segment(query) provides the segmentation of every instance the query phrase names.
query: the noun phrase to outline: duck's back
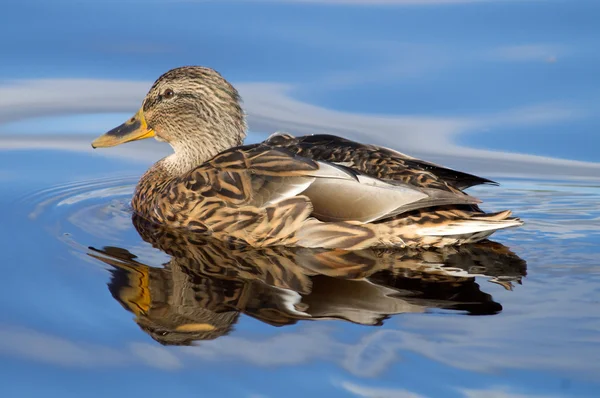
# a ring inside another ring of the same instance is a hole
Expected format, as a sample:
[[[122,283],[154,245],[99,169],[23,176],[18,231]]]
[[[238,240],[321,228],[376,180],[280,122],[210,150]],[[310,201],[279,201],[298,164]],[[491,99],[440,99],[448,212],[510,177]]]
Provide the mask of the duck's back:
[[[272,135],[264,142],[268,145],[285,148],[293,153],[316,160],[326,161],[355,169],[362,173],[379,179],[399,181],[421,188],[434,188],[457,193],[472,186],[484,184],[498,184],[494,181],[470,174],[451,169],[404,154],[384,147],[356,142],[337,136],[325,134],[319,134],[295,137],[289,134],[277,133]]]

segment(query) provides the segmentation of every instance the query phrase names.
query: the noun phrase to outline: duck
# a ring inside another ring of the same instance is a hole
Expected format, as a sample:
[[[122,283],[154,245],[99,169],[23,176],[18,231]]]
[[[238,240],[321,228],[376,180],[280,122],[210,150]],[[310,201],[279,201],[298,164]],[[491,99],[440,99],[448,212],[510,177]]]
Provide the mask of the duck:
[[[149,138],[170,144],[173,153],[157,161],[141,177],[130,200],[133,212],[153,223],[256,247],[278,246],[354,250],[369,248],[419,248],[442,247],[479,242],[499,230],[520,226],[524,223],[509,210],[490,213],[480,209],[481,200],[465,192],[467,188],[481,184],[499,185],[494,181],[425,161],[385,147],[327,134],[296,136],[284,131],[276,131],[261,142],[244,144],[248,127],[241,97],[237,89],[215,69],[204,66],[183,66],[171,69],[159,76],[149,89],[138,111],[127,121],[97,137],[91,144],[93,148],[104,148]]]

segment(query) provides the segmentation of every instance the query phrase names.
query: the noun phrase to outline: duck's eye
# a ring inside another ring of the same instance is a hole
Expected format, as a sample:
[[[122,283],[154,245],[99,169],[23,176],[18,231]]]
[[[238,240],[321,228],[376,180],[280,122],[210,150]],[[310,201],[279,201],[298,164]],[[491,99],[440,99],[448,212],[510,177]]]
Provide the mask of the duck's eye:
[[[173,97],[174,95],[174,91],[172,89],[168,89],[164,91],[163,96],[164,98],[169,99]]]

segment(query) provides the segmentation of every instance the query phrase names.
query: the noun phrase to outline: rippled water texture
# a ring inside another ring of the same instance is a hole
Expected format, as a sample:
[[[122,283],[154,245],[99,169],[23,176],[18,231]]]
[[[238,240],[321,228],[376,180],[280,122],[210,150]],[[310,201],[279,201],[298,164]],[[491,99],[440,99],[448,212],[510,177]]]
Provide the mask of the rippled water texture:
[[[598,2],[391,1],[206,1],[40,2],[8,2],[0,13],[0,225],[2,284],[0,291],[0,397],[200,396],[260,398],[322,396],[332,397],[449,398],[596,397],[600,386],[600,166],[598,152]],[[352,252],[280,248],[255,250],[151,226],[133,216],[129,201],[136,183],[148,167],[171,151],[167,145],[148,140],[100,150],[90,148],[91,139],[131,117],[154,79],[171,67],[199,63],[216,68],[241,91],[250,129],[247,142],[255,142],[280,129],[296,134],[327,133],[378,144],[500,182],[499,186],[480,186],[469,189],[487,211],[511,209],[526,225],[495,233],[488,242],[441,250]]]
[[[3,229],[3,240],[12,242],[5,270],[8,276],[2,295],[7,322],[1,330],[0,350],[17,391],[36,391],[24,378],[28,374],[48,375],[40,384],[62,392],[65,385],[77,384],[80,392],[92,385],[121,383],[139,390],[130,377],[152,378],[145,387],[151,394],[169,385],[185,393],[200,388],[235,396],[252,393],[276,396],[289,392],[296,397],[315,391],[353,396],[400,396],[408,391],[420,391],[425,396],[475,394],[491,385],[500,390],[540,391],[559,395],[592,391],[598,372],[598,253],[599,198],[596,187],[525,180],[500,180],[502,186],[472,190],[493,208],[510,206],[528,222],[523,228],[498,233],[495,241],[442,251],[387,252],[368,251],[352,253],[281,249],[258,251],[224,245],[198,236],[178,235],[146,224],[133,217],[129,203],[137,177],[131,176],[48,184],[48,188],[21,195],[9,202],[13,211],[7,216],[11,230]],[[111,159],[105,162],[108,168],[129,164]],[[265,376],[278,378],[276,382],[259,381]],[[64,154],[53,152],[45,155],[56,159]]]

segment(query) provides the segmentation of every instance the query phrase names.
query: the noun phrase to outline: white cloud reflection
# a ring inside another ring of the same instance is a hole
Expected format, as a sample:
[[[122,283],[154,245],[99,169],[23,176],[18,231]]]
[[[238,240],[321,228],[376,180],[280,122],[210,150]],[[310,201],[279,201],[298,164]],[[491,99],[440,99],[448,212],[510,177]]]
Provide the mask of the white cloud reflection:
[[[91,344],[78,344],[62,338],[49,335],[25,328],[1,327],[0,332],[0,353],[12,355],[23,358],[56,365],[67,366],[80,366],[84,367],[97,366],[111,366],[115,364],[129,362],[126,354],[115,349]]]
[[[61,115],[71,115],[83,113],[104,113],[121,112],[134,109],[138,106],[149,87],[148,82],[90,79],[25,79],[5,82],[0,86],[0,124],[35,117]]]
[[[476,149],[455,145],[457,135],[473,132],[483,134],[493,129],[554,124],[583,117],[579,109],[568,104],[550,103],[527,106],[490,114],[444,117],[409,115],[374,115],[343,112],[316,106],[293,98],[294,86],[272,83],[238,83],[238,87],[243,97],[251,131],[267,134],[277,131],[288,131],[295,134],[328,133],[341,135],[354,139],[388,146],[404,152],[489,176],[497,174],[508,176],[516,175],[564,177],[598,178],[600,163],[587,162],[533,155]],[[44,116],[121,112],[126,114],[133,113],[140,105],[151,82],[143,82],[91,79],[42,79],[16,81],[0,86],[0,124]],[[0,139],[0,149],[44,148],[91,152],[90,142],[93,137],[54,137],[12,136],[5,134]],[[96,150],[93,155],[114,156],[151,163],[171,150],[167,146],[151,142],[144,142],[103,150]]]
[[[142,366],[169,371],[192,368],[200,361],[230,362],[243,367],[249,365],[268,367],[294,366],[320,360],[337,362],[344,357],[344,353],[353,349],[354,344],[337,342],[333,338],[331,329],[312,324],[295,332],[283,333],[265,338],[239,338],[227,336],[211,341],[203,342],[199,347],[164,347],[151,343],[131,342],[117,348],[81,341],[75,341],[26,328],[3,325],[0,329],[0,357],[14,357],[55,366],[83,369],[119,368],[124,369]],[[538,355],[536,362],[536,370],[564,368],[570,365],[576,379],[579,368],[587,367],[584,376],[594,377],[598,370],[593,352],[581,355],[584,351],[565,356],[558,345],[553,345],[549,353]],[[375,386],[364,384],[372,375],[359,372],[351,373],[361,379],[347,380],[331,380],[334,385],[356,397],[423,398],[427,396],[403,388]],[[549,398],[553,396],[539,393],[533,394],[528,391],[500,385],[476,388],[465,388],[448,381],[445,387],[458,393],[460,397],[469,398]],[[479,359],[497,354],[493,343],[480,346],[473,341],[469,350],[463,344],[455,344],[452,365],[473,359],[471,351],[477,350]],[[404,344],[404,349],[422,352],[439,338],[418,336],[396,330],[388,330],[389,334],[396,334]],[[459,325],[463,317],[444,317],[443,321],[456,320],[448,327],[444,326],[444,334],[457,341],[462,335],[466,341],[473,339],[473,335],[467,331]],[[523,362],[524,353],[517,354],[512,352],[509,369],[518,369]],[[437,348],[429,351],[435,358],[447,350]],[[486,371],[478,368],[479,360],[467,369],[476,372]],[[511,327],[507,326],[495,334],[506,334]],[[527,329],[517,328],[516,333],[529,334]],[[568,346],[573,341],[565,340],[561,346]],[[399,349],[395,343],[389,349],[393,351]],[[399,385],[404,384],[401,378],[394,381]],[[527,347],[517,340],[518,347]],[[419,319],[432,320],[431,316]],[[545,362],[549,366],[538,366]],[[441,339],[437,344],[445,342]],[[375,331],[380,336],[385,335]]]
[[[339,383],[340,387],[354,396],[368,398],[426,398],[423,395],[411,392],[405,389],[370,387],[347,381]]]
[[[342,389],[349,392],[358,397],[373,398],[428,398],[428,396],[419,394],[400,388],[384,388],[367,386],[353,382],[343,381],[335,384],[339,385]],[[520,393],[514,392],[511,388],[500,386],[493,386],[493,387],[482,389],[465,389],[461,388],[457,390],[462,398],[551,398],[555,395],[544,395],[525,393]]]
[[[198,346],[181,348],[182,352],[190,356],[200,358],[204,360],[241,362],[262,366],[285,366],[296,365],[319,359],[326,360],[330,358],[336,358],[344,352],[346,345],[335,341],[332,336],[329,329],[316,324],[316,327],[303,327],[300,332],[283,333],[262,339],[239,337],[232,335],[221,337],[217,339],[203,342]]]
[[[0,357],[13,357],[54,366],[82,369],[129,369],[144,366],[164,371],[175,371],[187,368],[193,368],[197,361],[231,361],[237,366],[247,364],[266,367],[293,366],[319,360],[334,360],[354,346],[350,343],[340,343],[333,340],[330,329],[314,324],[297,332],[285,333],[263,339],[236,338],[227,336],[216,340],[204,342],[198,347],[163,347],[152,343],[130,342],[118,348],[81,341],[75,341],[26,328],[2,325],[0,329]],[[357,397],[372,398],[424,398],[429,397],[400,387],[372,385],[374,380],[364,379],[373,375],[351,372],[361,379],[345,380],[332,380],[333,385]],[[501,385],[477,388],[467,388],[456,386],[450,381],[444,384],[449,392],[453,390],[463,398],[550,398],[555,395],[547,395]],[[591,354],[583,356],[573,356],[572,364],[579,361],[581,366],[590,366],[588,374],[595,375],[596,367]],[[552,361],[555,356],[541,355],[539,361]],[[461,328],[447,330],[454,335],[461,333]],[[393,384],[404,385],[402,378],[395,380]],[[517,363],[522,357],[514,357],[513,362]],[[401,336],[402,332],[389,330]],[[407,345],[416,342],[406,340]],[[556,357],[557,361],[568,358]],[[392,345],[391,350],[398,348]]]
[[[180,360],[166,348],[146,343],[133,343],[121,349],[113,348],[102,345],[85,342],[76,342],[63,338],[21,327],[17,327],[2,325],[0,329],[0,354],[12,356],[58,366],[91,368],[104,367],[126,367],[141,363],[151,367],[167,370],[178,369],[181,365]]]
[[[559,52],[560,53],[565,51],[561,47],[556,45],[542,44],[525,44],[521,45],[516,45],[500,47],[492,50],[489,55],[492,59],[499,60],[518,62],[537,61],[541,61],[549,63],[553,63],[557,61]]]
[[[507,387],[497,386],[492,388],[484,389],[458,389],[463,394],[464,398],[546,398],[559,397],[554,395],[545,395],[526,393],[521,393],[515,392],[511,389]]]

